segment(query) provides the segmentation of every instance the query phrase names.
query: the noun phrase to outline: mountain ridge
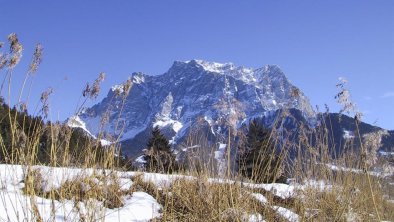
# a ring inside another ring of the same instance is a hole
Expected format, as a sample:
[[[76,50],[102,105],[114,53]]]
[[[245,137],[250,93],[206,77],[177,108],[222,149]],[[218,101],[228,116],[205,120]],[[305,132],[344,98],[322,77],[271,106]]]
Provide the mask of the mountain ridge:
[[[241,66],[237,66],[232,63],[220,63],[201,60],[190,60],[188,61],[175,61],[165,74],[153,76],[138,72],[132,73],[131,78],[133,85],[128,96],[125,100],[116,97],[116,93],[122,89],[122,85],[116,85],[111,88],[105,98],[97,104],[85,110],[79,117],[89,132],[94,135],[98,135],[101,131],[115,138],[119,137],[122,144],[122,149],[127,153],[137,153],[142,150],[145,143],[145,139],[149,137],[151,128],[158,125],[174,145],[179,144],[190,129],[199,122],[203,121],[214,136],[225,133],[228,125],[236,130],[249,120],[255,118],[271,118],[277,114],[276,110],[291,109],[299,110],[301,120],[311,127],[316,126],[318,117],[307,98],[300,89],[291,83],[278,65],[268,65],[258,68],[249,68]],[[102,126],[102,116],[108,117],[108,122]]]

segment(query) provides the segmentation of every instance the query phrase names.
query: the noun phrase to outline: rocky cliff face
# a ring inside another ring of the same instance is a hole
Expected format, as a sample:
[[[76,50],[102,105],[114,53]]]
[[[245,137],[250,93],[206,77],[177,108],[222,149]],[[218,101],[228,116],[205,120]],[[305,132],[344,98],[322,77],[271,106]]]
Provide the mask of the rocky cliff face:
[[[284,108],[292,108],[300,111],[309,124],[313,125],[316,120],[316,116],[307,98],[296,86],[292,85],[278,66],[270,65],[255,69],[242,67],[238,67],[231,63],[223,64],[198,60],[182,62],[176,61],[168,71],[161,75],[151,76],[140,73],[134,73],[131,77],[134,84],[124,104],[121,98],[116,98],[116,92],[122,86],[114,86],[103,101],[88,109],[79,116],[89,131],[96,136],[100,131],[115,136],[120,136],[120,140],[126,145],[123,150],[127,153],[131,153],[142,148],[145,139],[153,126],[160,126],[175,145],[186,134],[191,127],[199,121],[204,121],[209,127],[212,134],[220,134],[225,130],[219,125],[224,122],[236,129],[244,122],[252,118],[272,115],[277,110]],[[103,115],[109,120],[107,124],[102,125]]]

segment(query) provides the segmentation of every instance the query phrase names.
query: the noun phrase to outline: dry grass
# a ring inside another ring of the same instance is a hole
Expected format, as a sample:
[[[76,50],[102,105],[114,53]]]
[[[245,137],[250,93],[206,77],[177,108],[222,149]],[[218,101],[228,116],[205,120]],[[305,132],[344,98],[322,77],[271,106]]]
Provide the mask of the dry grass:
[[[93,173],[91,176],[86,173],[83,173],[65,181],[57,188],[49,191],[44,190],[44,183],[49,183],[43,179],[43,178],[39,168],[37,168],[28,171],[25,177],[25,185],[23,189],[24,194],[28,195],[39,196],[49,199],[54,199],[59,201],[70,200],[77,202],[81,202],[92,199],[104,202],[103,203],[104,207],[111,209],[115,208],[119,208],[123,206],[123,196],[130,195],[132,194],[132,190],[127,190],[123,189],[119,181],[119,177],[114,173],[107,175]]]
[[[115,177],[110,177],[110,181],[104,177],[89,176],[87,177],[81,177],[66,181],[62,184],[60,188],[54,191],[56,195],[60,200],[64,199],[73,200],[79,202],[91,199],[95,199],[103,202],[105,207],[110,209],[122,207],[124,203],[122,197],[125,195],[129,194],[129,192],[124,192],[121,188],[119,182]]]
[[[229,183],[208,182],[208,178],[201,177],[195,178],[180,178],[172,181],[170,186],[166,187],[158,187],[151,182],[143,180],[142,174],[133,178],[133,190],[146,192],[156,198],[163,207],[162,212],[161,221],[248,221],[249,216],[259,214],[270,221],[280,221],[285,220],[272,209],[271,204],[266,205],[257,200],[251,194],[252,190],[241,186],[241,184],[235,182]]]
[[[365,175],[353,173],[343,173],[334,181],[326,181],[333,184],[324,189],[320,189],[315,187],[310,187],[298,193],[302,197],[298,204],[297,208],[299,209],[298,213],[307,221],[315,220],[320,221],[380,221],[373,206],[371,197],[370,188]],[[383,191],[381,188],[378,177],[372,183],[377,206],[381,219],[386,220],[391,220],[394,218],[393,209],[394,211],[393,205],[383,198]]]

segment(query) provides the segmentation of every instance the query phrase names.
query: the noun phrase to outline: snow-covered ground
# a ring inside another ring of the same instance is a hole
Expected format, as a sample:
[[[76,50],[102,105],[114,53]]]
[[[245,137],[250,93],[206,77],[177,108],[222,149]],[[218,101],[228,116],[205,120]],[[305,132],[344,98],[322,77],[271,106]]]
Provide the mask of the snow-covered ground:
[[[79,202],[75,200],[53,200],[35,196],[28,196],[24,194],[22,190],[24,186],[24,176],[28,169],[20,165],[8,165],[4,164],[0,166],[0,221],[35,221],[35,207],[37,209],[40,216],[43,221],[79,221],[88,216],[96,221],[147,221],[160,216],[162,206],[158,203],[156,199],[147,193],[139,191],[130,192],[122,196],[123,206],[119,208],[111,209],[105,207],[103,201],[93,199],[83,200]],[[122,191],[132,190],[133,184],[133,178],[140,177],[144,181],[151,182],[160,189],[161,188],[169,187],[173,181],[180,178],[194,180],[194,177],[182,175],[170,175],[153,173],[106,171],[99,169],[57,168],[42,166],[33,166],[32,169],[40,172],[42,179],[40,185],[43,191],[47,192],[58,189],[65,181],[79,181],[83,178],[94,175],[115,175],[120,185]],[[276,183],[272,184],[263,184],[241,183],[246,188],[250,188],[263,189],[278,197],[285,199],[296,195],[296,191],[304,188],[294,184],[289,185]],[[263,204],[269,206],[279,215],[283,218],[289,221],[300,221],[299,216],[290,209],[279,206],[271,205],[266,197],[259,193],[249,193],[255,198]],[[264,221],[262,215],[256,213],[249,215],[245,215],[245,221]],[[215,178],[210,178],[208,183],[234,183],[234,181]],[[326,186],[318,183],[312,183],[311,186]],[[97,180],[97,185],[102,185],[102,181]]]
[[[0,165],[0,221],[36,221],[31,203],[35,203],[42,221],[82,221],[82,214],[86,217],[85,213],[90,212],[94,212],[93,219],[99,221],[148,221],[153,218],[160,216],[159,212],[161,208],[160,204],[150,195],[144,192],[134,192],[130,195],[123,196],[123,207],[119,208],[111,209],[104,207],[103,202],[96,200],[87,200],[82,202],[78,202],[71,200],[66,200],[58,201],[34,196],[32,197],[24,195],[22,189],[24,186],[24,173],[26,169],[19,165]],[[54,189],[59,188],[62,183],[68,180],[78,180],[83,175],[91,175],[94,171],[91,169],[86,170],[66,168],[54,168],[39,166],[33,168],[39,169],[45,183],[41,184],[43,186],[43,190],[47,191]],[[119,179],[121,188],[126,190],[131,188],[132,182],[130,178],[126,178],[127,175],[120,175]],[[80,211],[76,210],[76,203]]]
[[[392,166],[388,165],[385,169],[377,169],[371,170],[367,172],[369,175],[378,177],[383,178],[392,176],[394,174],[394,170]],[[327,167],[334,171],[340,171],[356,173],[363,173],[363,171],[359,169],[349,168],[332,164],[326,164]]]
[[[65,182],[77,182],[90,177],[96,185],[101,186],[110,185],[115,179],[122,194],[121,198],[123,205],[118,208],[109,209],[103,200],[92,199],[78,200],[65,198],[56,200],[47,199],[42,196],[28,196],[23,193],[25,175],[28,169],[20,165],[14,165],[0,164],[0,221],[37,221],[37,215],[44,221],[118,221],[135,221],[139,222],[148,221],[160,217],[163,206],[151,195],[133,187],[136,183],[136,177],[152,184],[159,190],[164,190],[171,188],[171,184],[179,179],[192,180],[198,179],[196,177],[184,175],[171,175],[155,173],[114,171],[98,169],[88,169],[36,166],[31,166],[30,171],[39,171],[41,179],[37,182],[42,192],[48,192],[59,189]],[[289,184],[274,183],[270,184],[257,184],[218,178],[208,178],[206,182],[214,184],[237,184],[244,188],[249,195],[266,207],[271,209],[284,220],[293,222],[302,221],[301,217],[292,209],[272,200],[272,197],[287,200],[294,198],[302,200],[309,191],[313,190],[322,192],[332,190],[333,186],[326,181],[306,180],[301,185],[293,181]],[[249,214],[245,212],[244,221],[265,221],[263,216],[257,211]],[[333,165],[328,166],[333,170],[350,170],[347,168],[343,168]],[[112,180],[107,178],[117,178]]]

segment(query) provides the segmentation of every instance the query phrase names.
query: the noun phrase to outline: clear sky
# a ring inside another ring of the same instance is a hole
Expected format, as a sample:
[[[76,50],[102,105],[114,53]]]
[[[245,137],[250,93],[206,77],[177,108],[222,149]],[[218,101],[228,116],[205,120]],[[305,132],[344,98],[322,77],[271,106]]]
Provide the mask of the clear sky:
[[[209,0],[183,1],[179,0],[153,1],[149,0],[131,1],[82,1],[78,0],[56,1],[51,0],[29,1],[16,0],[8,1],[0,0],[0,41],[6,41],[7,34],[16,32],[25,47],[23,61],[14,73],[14,90],[22,79],[36,43],[40,42],[44,47],[44,60],[34,80],[31,96],[29,100],[30,109],[34,108],[39,98],[39,94],[49,86],[54,88],[54,93],[51,99],[51,118],[62,120],[73,114],[83,88],[87,81],[93,81],[102,70],[108,74],[102,87],[103,91],[96,102],[100,101],[106,94],[110,86],[124,81],[133,71],[139,71],[154,75],[165,73],[175,60],[201,59],[220,62],[232,62],[238,65],[257,68],[267,64],[278,64],[294,84],[299,87],[310,99],[312,104],[322,107],[327,103],[333,112],[339,110],[334,98],[338,76],[346,77],[354,100],[364,114],[364,121],[394,130],[394,1],[390,0],[365,1],[361,0],[299,1],[290,0],[254,1],[215,1]]]

